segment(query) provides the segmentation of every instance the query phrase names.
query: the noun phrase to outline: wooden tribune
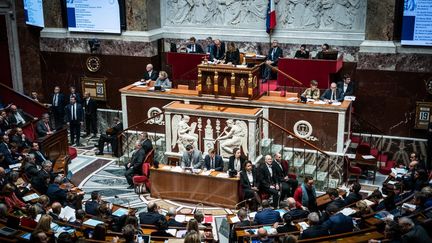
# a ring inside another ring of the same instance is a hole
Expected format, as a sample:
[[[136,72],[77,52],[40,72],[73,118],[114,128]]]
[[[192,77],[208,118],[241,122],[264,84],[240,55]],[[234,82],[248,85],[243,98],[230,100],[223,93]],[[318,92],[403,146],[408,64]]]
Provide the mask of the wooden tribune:
[[[238,190],[239,186],[239,178],[221,178],[215,176],[220,172],[213,172],[208,176],[197,174],[170,171],[162,167],[158,169],[151,168],[150,176],[151,184],[151,196],[154,198],[172,199],[194,203],[201,203],[209,205],[219,206],[233,209],[239,200]]]
[[[260,93],[259,77],[260,71],[260,66],[255,66],[251,68],[245,67],[236,67],[232,65],[218,64],[220,65],[206,64],[200,64],[198,67],[198,92],[200,96],[205,95],[214,95],[215,97],[222,96],[227,96],[233,98],[246,98],[250,100],[259,98]]]
[[[53,171],[58,173],[61,172],[66,175],[68,173],[69,151],[68,153],[69,145],[68,147],[67,128],[62,128],[54,133],[37,139],[40,146],[40,150],[44,153],[47,158],[52,161],[55,161]]]

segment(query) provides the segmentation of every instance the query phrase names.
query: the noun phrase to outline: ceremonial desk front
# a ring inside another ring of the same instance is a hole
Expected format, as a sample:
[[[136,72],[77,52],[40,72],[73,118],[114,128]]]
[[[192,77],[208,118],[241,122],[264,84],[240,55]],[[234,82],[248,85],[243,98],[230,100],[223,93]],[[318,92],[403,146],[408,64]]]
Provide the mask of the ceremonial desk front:
[[[310,80],[316,80],[318,83],[318,88],[325,89],[329,87],[330,81],[330,74],[336,74],[342,68],[343,64],[343,55],[336,60],[329,60],[307,59],[279,58],[278,66],[279,70],[291,76],[304,84],[305,87],[309,87]],[[284,76],[279,74],[277,81],[278,85],[283,86],[300,86],[293,82]]]
[[[172,75],[170,78],[173,82],[173,87],[177,87],[178,84],[189,85],[190,81],[194,81],[197,80],[197,65],[200,64],[207,55],[205,54],[178,53],[172,52],[166,52],[166,58],[167,64],[171,66]]]
[[[258,98],[260,94],[259,88],[260,88],[259,82],[260,66],[255,66],[251,68],[244,66],[236,66],[224,64],[220,64],[216,65],[212,64],[200,64],[198,67],[198,91],[200,96],[205,95],[210,95],[215,97],[224,96],[234,98],[246,98],[250,100]]]
[[[170,171],[171,166],[162,165],[158,169],[152,168],[150,173],[151,187],[151,197],[155,198],[172,199],[194,203],[200,203],[229,208],[234,208],[239,200],[238,192],[239,186],[239,178],[225,178],[217,177],[218,174],[223,172],[213,172],[209,175],[207,175]]]

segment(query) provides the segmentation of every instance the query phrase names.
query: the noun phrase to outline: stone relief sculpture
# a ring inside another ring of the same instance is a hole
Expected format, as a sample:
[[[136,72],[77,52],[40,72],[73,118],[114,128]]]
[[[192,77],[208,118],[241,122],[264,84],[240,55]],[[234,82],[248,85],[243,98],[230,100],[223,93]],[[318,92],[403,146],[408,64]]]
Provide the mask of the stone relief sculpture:
[[[220,155],[223,157],[230,157],[233,153],[233,148],[241,148],[245,154],[248,154],[248,127],[246,122],[238,120],[236,122],[230,119],[226,121],[226,126],[221,134],[215,141],[220,141]]]
[[[358,0],[278,0],[276,5],[278,22],[278,29],[295,29],[320,30],[324,29],[329,30],[349,30],[364,31],[365,24],[364,21],[366,13],[366,1]],[[167,25],[187,25],[211,27],[215,27],[226,26],[230,27],[235,26],[255,29],[258,26],[263,26],[265,22],[267,7],[267,1],[257,0],[166,0]]]
[[[173,136],[171,145],[173,149],[177,144],[178,146],[179,152],[181,152],[185,151],[185,147],[189,144],[193,145],[196,148],[198,148],[197,143],[198,139],[198,135],[194,132],[198,123],[194,122],[190,125],[189,126],[190,117],[186,115],[183,116],[179,115],[174,115],[172,119],[172,136]]]

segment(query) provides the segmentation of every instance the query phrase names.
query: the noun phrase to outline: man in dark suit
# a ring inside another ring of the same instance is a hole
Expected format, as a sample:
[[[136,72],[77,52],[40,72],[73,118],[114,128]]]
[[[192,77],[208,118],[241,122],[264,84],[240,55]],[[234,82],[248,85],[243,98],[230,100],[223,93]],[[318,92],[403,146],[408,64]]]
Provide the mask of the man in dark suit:
[[[330,88],[328,89],[321,95],[320,99],[326,102],[342,102],[344,98],[342,90],[338,89],[336,83],[332,82],[334,83],[331,83]]]
[[[98,155],[103,155],[103,151],[104,145],[107,142],[111,143],[112,149],[113,152],[115,156],[119,157],[118,144],[118,140],[117,135],[118,137],[119,133],[123,131],[123,125],[119,118],[118,117],[114,117],[113,121],[113,125],[108,129],[106,130],[106,134],[101,134],[101,135],[98,142],[98,146],[99,152],[95,154]]]
[[[279,181],[280,193],[281,191],[280,200],[282,201],[288,196],[294,192],[291,192],[291,186],[289,183],[290,180],[281,163],[281,154],[277,153],[274,155],[274,159],[272,165],[274,166],[275,176],[276,176],[278,181]]]
[[[10,113],[8,119],[9,122],[12,127],[16,126],[19,127],[23,126],[26,122],[30,120],[30,117],[23,112],[22,110],[18,109],[16,105],[11,105],[10,108]]]
[[[294,198],[290,197],[287,200],[289,210],[286,214],[290,215],[292,219],[293,220],[302,219],[306,218],[309,214],[309,212],[300,208],[297,208],[296,202]]]
[[[263,83],[267,82],[267,80],[271,79],[272,69],[267,65],[270,65],[274,67],[278,65],[278,60],[283,57],[283,53],[282,49],[278,46],[278,42],[277,40],[273,40],[272,45],[267,56],[266,64],[267,64],[264,69],[263,79]]]
[[[326,192],[326,193],[329,197],[331,200],[331,202],[327,205],[326,210],[327,211],[329,211],[332,206],[334,206],[340,210],[344,207],[346,206],[346,204],[344,200],[339,196],[339,193],[337,189],[333,188],[329,188]]]
[[[85,212],[88,214],[93,215],[97,215],[98,213],[98,208],[100,204],[101,200],[101,196],[99,192],[97,191],[93,191],[91,194],[91,200],[87,201],[85,204]]]
[[[338,89],[342,90],[343,94],[343,96],[353,96],[354,94],[354,84],[351,80],[351,78],[349,75],[345,74],[343,77],[343,81],[338,83],[337,85]]]
[[[85,109],[85,115],[86,133],[86,137],[90,136],[90,133],[93,133],[92,139],[93,138],[97,137],[97,104],[95,100],[91,98],[90,93],[86,91],[83,105]]]
[[[196,41],[195,37],[191,37],[189,40],[190,43],[187,46],[187,52],[190,53],[204,53],[203,49],[201,45],[196,43]]]
[[[407,217],[403,217],[399,219],[398,223],[400,227],[403,234],[402,237],[401,242],[404,243],[425,243],[432,242],[432,240],[428,233],[423,227],[419,225],[415,225],[412,219]]]
[[[346,216],[343,214],[338,212],[340,209],[335,205],[329,205],[326,210],[328,215],[330,215],[329,219],[325,221],[322,225],[327,229],[329,230],[330,234],[339,234],[343,233],[352,232],[354,228],[353,224],[352,217],[348,216]]]
[[[202,151],[196,150],[192,145],[188,144],[186,147],[186,151],[184,151],[181,160],[181,166],[183,169],[186,168],[201,169],[202,169],[203,165]]]
[[[51,106],[52,113],[53,113],[55,125],[55,129],[58,129],[64,126],[64,115],[66,102],[65,97],[61,92],[59,86],[55,86],[51,101],[52,101]]]
[[[20,149],[24,148],[28,148],[31,147],[31,143],[30,141],[23,132],[24,131],[20,128],[18,127],[15,129],[16,131],[15,135],[12,136],[11,141],[12,142],[17,144]]]
[[[210,55],[210,61],[216,62],[217,61],[223,61],[225,54],[225,44],[218,39],[215,39],[213,44],[210,49],[211,50]]]
[[[208,153],[210,154],[206,155],[204,159],[205,167],[207,170],[222,171],[223,171],[224,164],[223,166],[223,160],[221,156],[216,154],[216,153],[214,149],[209,149]]]
[[[57,174],[52,173],[52,163],[49,161],[45,161],[42,163],[42,167],[38,172],[31,180],[31,185],[40,193],[45,194],[47,193],[48,185],[55,179],[56,175]]]
[[[70,129],[70,132],[71,144],[74,144],[76,141],[76,146],[80,146],[80,135],[81,127],[83,124],[84,112],[82,107],[81,104],[77,103],[75,96],[71,96],[70,100],[70,104],[66,106],[65,110],[66,114],[66,122]]]
[[[161,214],[159,214],[158,210],[159,208],[157,204],[153,202],[150,202],[147,206],[147,212],[142,212],[139,214],[140,224],[152,225],[156,225],[156,222],[159,220],[165,220],[165,217]]]
[[[63,205],[66,201],[66,198],[67,192],[65,189],[61,189],[60,186],[63,181],[63,176],[59,175],[54,179],[53,183],[49,184],[46,194],[49,198],[51,202],[55,202],[55,201],[59,202]]]
[[[304,59],[309,59],[310,55],[308,50],[306,50],[306,45],[304,44],[302,44],[299,50],[297,50],[295,54],[295,58]]]
[[[292,224],[292,220],[293,220],[290,214],[286,213],[282,216],[284,223],[285,224],[281,226],[280,227],[278,222],[275,223],[273,227],[276,228],[277,233],[285,233],[298,231],[298,230],[296,226]]]
[[[153,148],[153,146],[151,141],[148,137],[148,133],[147,132],[143,132],[141,135],[140,141],[143,149],[144,149],[146,156]]]
[[[344,199],[346,205],[348,205],[356,202],[360,200],[362,200],[362,196],[360,193],[361,187],[360,183],[356,182],[354,182],[350,187],[350,192],[348,196]]]
[[[141,145],[141,144],[138,140],[135,144],[135,150],[130,161],[130,162],[125,165],[126,169],[125,176],[129,185],[128,189],[133,189],[133,182],[132,178],[133,176],[138,174],[138,175],[142,174],[142,164],[145,157],[145,152]]]
[[[29,154],[33,154],[35,157],[36,164],[40,165],[46,160],[47,160],[46,156],[40,151],[39,144],[37,142],[33,142]]]
[[[324,54],[330,51],[330,46],[328,44],[324,43],[321,47],[321,51],[320,51],[316,54],[315,59],[324,59]]]
[[[3,154],[4,158],[4,159],[2,162],[2,167],[3,165],[5,169],[9,168],[9,165],[17,163],[19,161],[16,161],[12,156],[11,151],[9,148],[9,144],[8,146],[9,139],[8,135],[1,135],[0,138],[0,153]]]
[[[151,64],[147,64],[146,68],[146,72],[143,75],[143,79],[142,77],[141,81],[148,83],[151,81],[156,81],[159,75],[158,76],[158,72],[153,69],[153,65]]]
[[[259,225],[269,224],[273,224],[281,221],[280,213],[277,211],[273,210],[270,206],[269,202],[267,200],[263,200],[262,203],[262,207],[263,209],[256,214],[254,220],[255,223]]]
[[[233,243],[237,241],[236,228],[243,227],[251,226],[255,224],[255,222],[251,222],[248,217],[247,212],[245,209],[241,208],[237,213],[237,216],[239,220],[239,222],[235,223],[232,228],[230,236],[230,237]]]
[[[82,102],[82,98],[80,93],[76,91],[76,87],[74,86],[70,86],[70,90],[69,99],[72,97],[75,97],[77,103],[81,104]]]
[[[272,196],[273,201],[273,205],[276,209],[278,207],[279,199],[279,182],[277,179],[275,171],[272,164],[272,158],[270,155],[266,155],[265,159],[265,163],[262,163],[258,168],[258,180],[259,188],[260,192],[264,192],[267,193]]]
[[[170,207],[166,215],[167,218],[168,216],[168,226],[171,227],[185,227],[185,224],[182,223],[175,220],[176,213],[176,209],[174,207]]]
[[[38,137],[45,137],[45,136],[53,134],[55,130],[53,128],[49,121],[50,119],[49,115],[48,113],[44,113],[42,116],[41,120],[39,121],[38,122],[36,126],[36,130]]]
[[[308,215],[308,220],[309,228],[306,229],[300,234],[299,239],[307,239],[324,236],[329,235],[328,229],[320,224],[320,221],[318,213],[314,212],[313,212]]]

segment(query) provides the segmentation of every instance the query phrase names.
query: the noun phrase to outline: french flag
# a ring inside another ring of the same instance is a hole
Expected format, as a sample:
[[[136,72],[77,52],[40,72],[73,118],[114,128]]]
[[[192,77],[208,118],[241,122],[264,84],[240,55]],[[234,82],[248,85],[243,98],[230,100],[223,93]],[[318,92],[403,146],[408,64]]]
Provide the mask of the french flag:
[[[276,24],[276,16],[275,5],[275,1],[273,0],[269,0],[268,5],[266,23],[266,32],[270,34],[273,29],[275,28]]]

